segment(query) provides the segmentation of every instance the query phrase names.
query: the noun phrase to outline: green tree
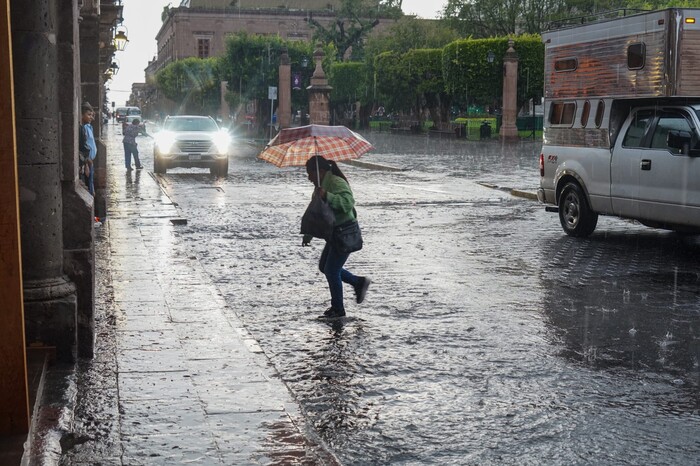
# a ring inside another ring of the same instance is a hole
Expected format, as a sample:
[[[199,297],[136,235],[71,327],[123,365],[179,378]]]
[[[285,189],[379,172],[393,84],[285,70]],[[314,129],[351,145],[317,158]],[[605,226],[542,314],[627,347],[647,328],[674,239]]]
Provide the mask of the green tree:
[[[465,37],[484,38],[529,33],[540,33],[551,23],[560,21],[566,18],[585,16],[617,9],[654,9],[662,6],[662,2],[654,0],[650,1],[638,0],[627,1],[623,0],[597,0],[593,2],[585,0],[448,0],[442,17]]]
[[[463,109],[472,104],[483,105],[491,105],[498,104],[502,94],[503,78],[502,73],[503,57],[508,48],[508,37],[456,41],[443,48],[443,77],[447,91]],[[520,105],[526,100],[535,96],[541,97],[543,85],[544,46],[539,35],[524,35],[513,38],[514,46],[519,58],[518,74],[519,88],[518,100]],[[489,63],[489,53],[494,60]]]
[[[374,0],[342,0],[341,6],[332,22],[327,25],[320,24],[311,14],[307,20],[314,31],[313,39],[324,44],[333,44],[337,51],[337,60],[342,62],[345,58],[355,60],[362,58],[365,40],[371,30],[379,24],[379,17],[397,18],[401,16],[401,0],[385,0],[378,3]]]
[[[407,52],[402,58],[405,67],[407,67],[406,74],[409,78],[409,87],[414,90],[414,99],[418,114],[422,116],[426,109],[430,114],[435,129],[445,129],[449,121],[449,115],[452,98],[447,91],[443,80],[442,63],[442,49],[420,49]]]
[[[391,25],[386,32],[368,37],[366,42],[365,53],[374,57],[383,51],[391,51],[405,53],[412,49],[435,48],[441,48],[459,38],[457,33],[447,22],[421,19],[413,16],[404,16]]]
[[[290,60],[292,73],[300,73],[302,77],[301,89],[292,91],[292,109],[308,109],[308,94],[306,90],[315,66],[313,58],[313,47],[311,43],[300,41],[287,41],[274,36],[257,36],[242,32],[228,37],[226,43],[226,51],[220,62],[220,77],[228,82],[229,91],[225,97],[234,113],[241,115],[245,113],[246,104],[256,102],[255,108],[257,109],[256,119],[262,130],[270,117],[268,94],[268,86],[279,86],[279,64],[281,50],[286,47]],[[332,45],[324,48],[325,57],[323,65],[324,70],[329,70],[336,53]]]
[[[173,62],[157,73],[156,78],[156,84],[166,97],[178,103],[182,112],[200,114],[216,114],[219,106],[219,60],[215,58],[202,59],[192,57]]]
[[[410,87],[406,68],[402,66],[401,59],[403,55],[395,52],[385,52],[378,55],[375,60],[374,71],[374,87],[376,91],[376,100],[388,110],[392,112],[397,112],[410,113],[413,105],[414,99],[413,91]]]
[[[401,54],[394,52],[386,52],[381,54],[376,58],[375,71],[375,81],[377,92],[377,100],[389,110],[412,116],[411,120],[422,121],[424,112],[428,111],[435,126],[441,128],[443,124],[448,122],[450,105],[452,100],[443,80],[442,49],[417,49]]]
[[[334,114],[336,123],[352,127],[358,124],[362,127],[367,126],[368,122],[367,118],[371,109],[371,97],[369,93],[369,78],[366,64],[361,62],[344,62],[342,63],[335,63],[331,66],[329,83],[333,88],[331,95],[331,107]]]

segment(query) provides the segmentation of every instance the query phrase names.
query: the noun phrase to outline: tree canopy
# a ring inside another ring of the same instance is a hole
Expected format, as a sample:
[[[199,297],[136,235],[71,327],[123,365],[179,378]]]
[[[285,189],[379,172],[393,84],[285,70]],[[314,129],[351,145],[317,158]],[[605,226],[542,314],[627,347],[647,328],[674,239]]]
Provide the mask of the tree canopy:
[[[332,44],[337,50],[337,60],[351,59],[356,60],[362,58],[365,41],[368,35],[379,23],[379,17],[398,18],[403,15],[401,11],[402,0],[380,0],[377,4],[376,0],[342,0],[341,8],[336,12],[335,18],[329,25],[323,25],[310,14],[308,20],[309,24],[314,31],[313,37],[314,41],[319,41],[324,44]]]
[[[520,34],[538,34],[545,30],[549,24],[567,18],[593,15],[617,9],[652,10],[673,7],[700,7],[700,0],[683,0],[679,1],[659,0],[597,0],[593,2],[586,0],[448,0],[442,14],[444,20],[464,37],[483,38]]]

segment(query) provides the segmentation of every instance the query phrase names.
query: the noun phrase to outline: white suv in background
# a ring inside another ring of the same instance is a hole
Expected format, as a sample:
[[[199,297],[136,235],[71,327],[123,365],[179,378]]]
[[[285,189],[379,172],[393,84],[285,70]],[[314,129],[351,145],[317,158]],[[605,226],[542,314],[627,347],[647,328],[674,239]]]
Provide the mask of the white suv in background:
[[[211,174],[224,177],[228,174],[228,159],[231,141],[230,134],[225,130],[220,128],[214,119],[208,116],[181,115],[179,116],[169,116],[164,120],[162,128],[155,136],[154,153],[154,172],[160,174],[166,173],[167,169],[176,167],[199,168],[209,168]]]

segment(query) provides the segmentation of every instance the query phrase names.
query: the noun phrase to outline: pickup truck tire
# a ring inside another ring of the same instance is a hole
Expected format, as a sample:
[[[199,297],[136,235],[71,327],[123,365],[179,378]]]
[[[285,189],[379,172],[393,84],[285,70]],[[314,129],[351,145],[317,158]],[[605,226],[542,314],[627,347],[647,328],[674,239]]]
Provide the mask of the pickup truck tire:
[[[598,214],[592,211],[589,206],[585,194],[579,185],[573,182],[569,182],[564,187],[559,198],[559,216],[562,227],[567,234],[574,237],[587,237],[594,231],[598,220]]]

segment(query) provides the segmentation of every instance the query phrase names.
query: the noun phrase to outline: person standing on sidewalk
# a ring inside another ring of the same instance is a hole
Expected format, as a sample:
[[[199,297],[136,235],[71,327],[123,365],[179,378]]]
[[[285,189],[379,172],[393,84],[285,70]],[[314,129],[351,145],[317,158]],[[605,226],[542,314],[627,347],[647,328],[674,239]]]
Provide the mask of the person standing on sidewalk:
[[[88,102],[84,102],[81,106],[81,121],[79,127],[79,143],[80,165],[80,177],[85,183],[90,194],[94,196],[94,175],[93,162],[97,153],[96,141],[95,143],[93,128],[91,124],[94,118],[94,111],[92,107]]]
[[[346,178],[335,163],[317,155],[309,159],[306,164],[306,169],[309,180],[313,183],[322,199],[326,200],[335,214],[335,226],[340,225],[356,219],[353,194]],[[329,319],[337,319],[345,316],[343,297],[343,283],[349,283],[354,289],[357,303],[363,303],[371,281],[368,277],[355,276],[343,267],[349,256],[349,253],[344,253],[336,248],[332,240],[327,240],[319,261],[319,269],[326,276],[331,296],[331,306],[318,318]],[[312,236],[304,235],[302,246],[308,246]]]
[[[131,171],[131,158],[133,154],[134,161],[136,165],[136,169],[142,169],[143,167],[140,162],[138,150],[136,141],[136,137],[144,131],[140,127],[140,120],[136,117],[132,122],[132,124],[125,127],[123,131],[124,138],[123,139],[123,144],[125,156],[125,166],[127,171]]]

